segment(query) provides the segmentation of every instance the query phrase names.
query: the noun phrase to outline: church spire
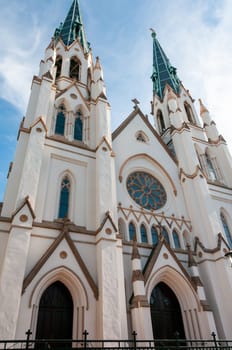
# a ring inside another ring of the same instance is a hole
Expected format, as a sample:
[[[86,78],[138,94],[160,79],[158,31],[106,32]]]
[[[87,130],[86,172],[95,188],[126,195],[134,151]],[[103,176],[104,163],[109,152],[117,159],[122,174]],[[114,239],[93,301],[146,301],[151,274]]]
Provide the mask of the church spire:
[[[55,31],[54,37],[55,35],[55,40],[57,40],[61,38],[66,46],[68,46],[72,44],[76,39],[79,39],[80,43],[81,44],[83,48],[85,53],[89,51],[89,43],[87,42],[85,33],[81,16],[79,2],[78,0],[73,0],[72,6],[71,7],[65,19],[64,23],[61,23],[59,29],[58,27]]]
[[[151,78],[153,82],[153,89],[154,93],[158,95],[162,100],[163,98],[164,89],[167,83],[176,93],[179,93],[180,81],[176,73],[176,68],[171,65],[158,40],[157,41],[155,30],[151,29],[152,33],[153,43],[153,72]]]

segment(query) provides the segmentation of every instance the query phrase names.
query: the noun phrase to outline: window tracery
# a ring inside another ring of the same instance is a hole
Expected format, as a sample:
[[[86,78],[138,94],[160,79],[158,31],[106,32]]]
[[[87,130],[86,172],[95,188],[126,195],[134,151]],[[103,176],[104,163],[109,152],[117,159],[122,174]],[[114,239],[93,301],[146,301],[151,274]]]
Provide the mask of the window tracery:
[[[60,192],[60,196],[59,207],[58,218],[63,218],[68,217],[69,204],[70,190],[71,184],[70,186],[70,181],[68,177],[69,176],[65,176],[62,181],[61,183]]]
[[[151,175],[147,173],[143,172],[134,172],[129,175],[127,179],[127,184],[126,182],[128,192],[131,197],[137,204],[146,209],[151,210],[156,210],[162,207],[166,202],[167,198],[165,190],[161,183],[155,178]]]
[[[132,241],[136,239],[136,229],[134,224],[132,223],[134,222],[130,222],[129,225],[129,240]]]
[[[80,63],[77,57],[72,57],[70,61],[70,75],[69,73],[70,78],[77,79],[75,80],[80,80]]]
[[[147,232],[146,228],[144,224],[143,223],[140,227],[141,242],[144,243],[148,243]]]
[[[61,105],[58,110],[58,112],[56,118],[55,130],[55,134],[62,135],[64,135],[65,127],[65,107],[62,105]]]
[[[232,238],[230,229],[226,218],[224,214],[222,213],[220,213],[220,215],[221,221],[223,226],[227,241],[230,247],[231,249],[232,247]]]

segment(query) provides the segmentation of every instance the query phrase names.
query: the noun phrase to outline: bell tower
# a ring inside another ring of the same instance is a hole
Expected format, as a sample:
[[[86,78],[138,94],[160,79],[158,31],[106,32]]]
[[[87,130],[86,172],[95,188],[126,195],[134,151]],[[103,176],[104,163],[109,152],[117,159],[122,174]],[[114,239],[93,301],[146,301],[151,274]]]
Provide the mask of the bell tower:
[[[85,322],[91,317],[92,330],[88,327],[94,337],[102,339],[106,337],[113,339],[127,337],[124,284],[121,280],[123,272],[121,240],[118,236],[116,212],[116,185],[110,123],[110,109],[103,78],[103,72],[99,57],[93,59],[92,52],[85,33],[78,0],[73,0],[71,7],[64,21],[55,32],[40,64],[39,74],[33,77],[30,97],[26,114],[20,125],[16,154],[9,176],[1,215],[7,223],[9,235],[7,236],[5,255],[0,270],[0,297],[2,301],[0,315],[0,331],[2,339],[13,339],[19,332],[19,310],[31,288],[52,269],[64,269],[76,275],[85,290],[89,291],[88,299],[91,306],[78,312],[79,321],[77,330],[73,337],[81,337],[81,327],[85,328]],[[45,262],[61,245],[65,246],[68,242],[69,249],[62,256],[71,256],[66,261],[53,257],[50,265]],[[25,330],[30,328],[30,324],[25,325]],[[72,258],[76,263],[67,261]],[[80,251],[82,244],[85,249]]]

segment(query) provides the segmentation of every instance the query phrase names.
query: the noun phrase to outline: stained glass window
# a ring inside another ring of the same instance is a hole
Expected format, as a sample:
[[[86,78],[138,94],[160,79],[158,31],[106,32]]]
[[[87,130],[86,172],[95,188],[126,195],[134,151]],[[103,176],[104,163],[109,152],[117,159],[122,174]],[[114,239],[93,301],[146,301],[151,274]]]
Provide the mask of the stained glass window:
[[[179,248],[181,248],[179,237],[176,231],[174,229],[172,235],[173,235],[174,247],[178,249]]]
[[[79,140],[82,141],[83,133],[83,123],[81,118],[81,114],[79,111],[77,114],[77,118],[75,119],[74,132],[74,138],[75,140]]]
[[[130,240],[134,240],[136,237],[136,230],[134,224],[131,222],[130,221],[129,228],[129,238]]]
[[[164,239],[169,246],[170,244],[169,236],[167,231],[163,226],[161,229],[161,234],[164,238]]]
[[[128,176],[127,181],[127,188],[128,192],[133,200],[139,205],[144,208],[149,210],[153,209],[154,210],[161,208],[166,202],[167,196],[164,188],[160,182],[150,174],[143,172],[134,172]]]
[[[157,245],[158,243],[158,234],[157,230],[155,226],[152,226],[151,231],[152,241],[153,245]]]
[[[56,134],[60,135],[64,135],[65,127],[65,110],[64,106],[61,106],[59,109],[59,111],[56,118],[55,133]]]
[[[61,184],[60,197],[59,208],[59,212],[58,216],[59,218],[63,218],[68,217],[69,202],[70,186],[70,182],[67,176],[65,176],[62,181]]]
[[[143,223],[140,227],[141,241],[142,243],[146,243],[148,242],[147,233],[146,227],[145,227]]]
[[[224,215],[223,214],[222,212],[220,215],[222,223],[224,230],[228,243],[230,247],[231,249],[232,247],[232,239],[230,230],[226,219]]]

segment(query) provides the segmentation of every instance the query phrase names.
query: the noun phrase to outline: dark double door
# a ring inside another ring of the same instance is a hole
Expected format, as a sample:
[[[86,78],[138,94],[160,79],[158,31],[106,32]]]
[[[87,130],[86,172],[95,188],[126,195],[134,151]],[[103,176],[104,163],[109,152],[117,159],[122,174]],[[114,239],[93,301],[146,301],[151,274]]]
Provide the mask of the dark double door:
[[[181,339],[185,339],[185,335],[183,323],[180,306],[178,300],[173,292],[166,284],[161,282],[153,289],[150,300],[151,315],[152,321],[153,333],[154,339],[174,339],[177,337]]]
[[[73,317],[73,303],[71,295],[67,288],[61,282],[57,281],[49,286],[44,292],[41,298],[39,306],[38,319],[37,324],[36,339],[72,339]]]

